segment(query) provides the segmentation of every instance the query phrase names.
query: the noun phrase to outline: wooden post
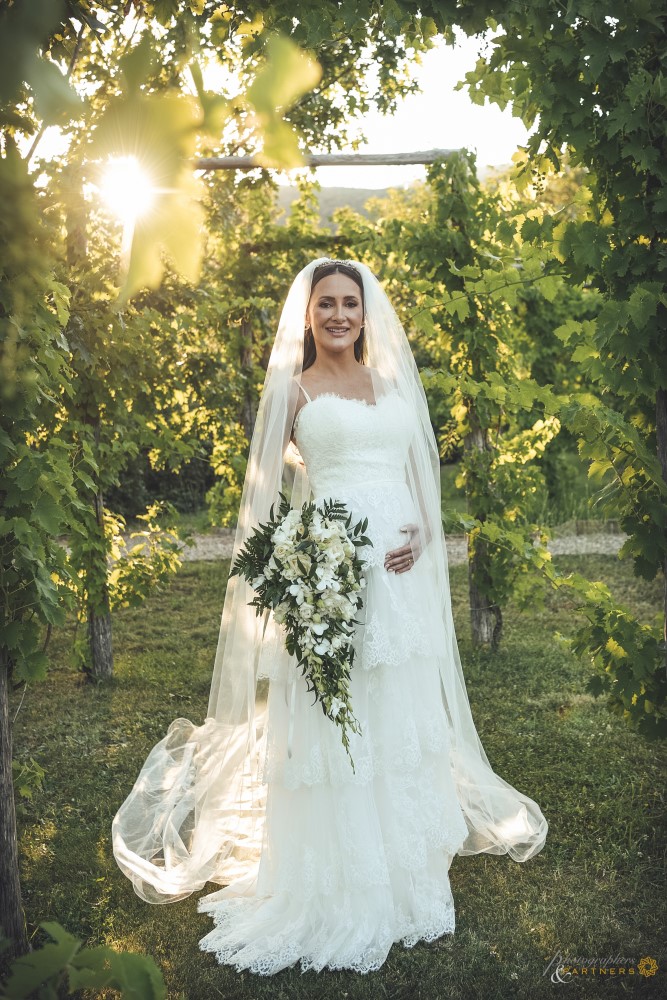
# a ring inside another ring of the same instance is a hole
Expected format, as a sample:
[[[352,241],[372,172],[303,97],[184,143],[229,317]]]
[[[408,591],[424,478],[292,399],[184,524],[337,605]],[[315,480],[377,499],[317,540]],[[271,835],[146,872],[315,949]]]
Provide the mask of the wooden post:
[[[331,153],[323,154],[305,154],[304,159],[304,166],[312,167],[323,166],[405,165],[414,164],[428,164],[440,159],[445,159],[459,150],[431,149],[432,150],[402,153],[358,154]],[[247,170],[263,167],[270,169],[284,169],[280,168],[268,167],[253,156],[224,156],[222,157],[205,157],[194,160],[194,169],[203,171],[220,170]]]

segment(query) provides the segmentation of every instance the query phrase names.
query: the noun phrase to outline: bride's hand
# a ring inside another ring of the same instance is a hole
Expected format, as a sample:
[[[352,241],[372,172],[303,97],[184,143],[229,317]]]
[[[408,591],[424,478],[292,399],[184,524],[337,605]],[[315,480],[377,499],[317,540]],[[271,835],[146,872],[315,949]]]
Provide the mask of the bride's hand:
[[[405,545],[400,548],[386,552],[384,566],[387,571],[394,571],[397,573],[401,573],[412,568],[412,567],[423,551],[418,524],[408,524],[401,527],[399,530],[409,532],[410,541]]]

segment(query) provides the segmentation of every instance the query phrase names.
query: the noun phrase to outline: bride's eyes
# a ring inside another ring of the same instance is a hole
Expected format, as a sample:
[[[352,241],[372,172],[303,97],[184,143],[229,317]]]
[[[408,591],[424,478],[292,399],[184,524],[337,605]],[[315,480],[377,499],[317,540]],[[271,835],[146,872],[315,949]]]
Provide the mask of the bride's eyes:
[[[320,307],[327,308],[333,307],[334,303],[330,300],[320,300],[319,305]],[[359,305],[358,300],[354,299],[349,299],[343,304],[348,307],[353,307]]]

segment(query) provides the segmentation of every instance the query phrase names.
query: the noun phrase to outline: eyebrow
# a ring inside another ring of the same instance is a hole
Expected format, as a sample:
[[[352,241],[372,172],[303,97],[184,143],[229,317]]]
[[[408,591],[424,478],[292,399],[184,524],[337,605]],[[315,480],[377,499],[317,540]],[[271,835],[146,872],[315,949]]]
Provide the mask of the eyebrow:
[[[355,293],[350,293],[342,297],[348,299],[358,299],[358,295]],[[332,299],[336,296],[323,294],[319,296],[319,300],[326,299]]]

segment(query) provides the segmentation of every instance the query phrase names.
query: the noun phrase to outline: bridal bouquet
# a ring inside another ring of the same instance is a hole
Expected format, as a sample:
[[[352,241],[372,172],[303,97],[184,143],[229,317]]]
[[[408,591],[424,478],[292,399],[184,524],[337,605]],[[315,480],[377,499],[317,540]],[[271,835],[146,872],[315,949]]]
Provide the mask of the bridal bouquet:
[[[234,562],[229,575],[243,575],[257,593],[249,604],[256,607],[258,615],[268,608],[272,609],[275,621],[283,626],[286,634],[285,645],[288,652],[297,656],[308,690],[313,692],[325,715],[341,726],[341,736],[354,770],[349,748],[348,729],[360,733],[358,720],[353,716],[350,701],[350,672],[355,653],[351,640],[354,634],[355,614],[364,605],[360,592],[365,585],[362,561],[357,554],[357,547],[374,544],[364,535],[368,522],[367,518],[352,525],[351,516],[342,502],[325,501],[320,509],[313,502],[304,504],[300,511],[292,507],[282,492],[277,518],[271,505],[269,522],[254,529]]]

